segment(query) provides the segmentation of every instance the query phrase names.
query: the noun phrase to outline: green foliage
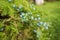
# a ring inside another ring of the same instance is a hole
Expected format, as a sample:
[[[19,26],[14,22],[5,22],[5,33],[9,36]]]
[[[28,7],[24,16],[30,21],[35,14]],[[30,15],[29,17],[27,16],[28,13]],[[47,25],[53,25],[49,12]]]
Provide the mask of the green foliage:
[[[56,29],[59,30],[59,23],[57,24],[57,22],[60,22],[59,20],[59,17],[58,14],[56,14],[56,13],[60,13],[60,11],[57,11],[57,10],[60,10],[58,7],[58,6],[56,6],[56,8],[54,8],[53,6],[58,5],[54,3],[54,4],[51,5],[49,2],[47,5],[43,5],[38,7],[36,5],[28,3],[26,0],[4,0],[4,1],[3,0],[0,0],[0,40],[55,40],[55,38],[53,38],[58,36],[58,38],[56,38],[56,40],[58,39],[59,40],[59,37],[58,34],[56,34]],[[55,25],[55,19],[59,21],[56,21],[56,23],[57,25]],[[56,26],[58,26],[58,28]],[[55,15],[55,16],[52,15]],[[53,12],[51,13],[51,12]],[[53,18],[55,18],[53,19]],[[50,4],[50,5],[49,5]],[[55,5],[54,4],[55,4]],[[53,9],[52,8],[53,8]],[[49,10],[48,10],[49,9]],[[54,13],[55,13],[55,14]],[[55,14],[56,14],[56,15]],[[55,17],[56,16],[56,17]],[[59,32],[59,31],[58,32]]]
[[[1,33],[0,38],[2,40],[25,40],[23,39],[28,40],[38,40],[36,39],[40,40],[39,39],[40,36],[42,37],[41,39],[44,37],[42,36],[41,36],[42,35],[42,31],[47,30],[48,30],[48,26],[47,22],[43,21],[42,21],[41,17],[42,19],[42,15],[40,11],[39,10],[41,9],[36,8],[38,7],[33,4],[30,4],[25,0],[24,1],[22,0],[17,1],[19,0],[3,0],[5,1],[0,0],[0,21],[1,19],[0,24],[0,35]],[[41,33],[41,35],[39,34]]]

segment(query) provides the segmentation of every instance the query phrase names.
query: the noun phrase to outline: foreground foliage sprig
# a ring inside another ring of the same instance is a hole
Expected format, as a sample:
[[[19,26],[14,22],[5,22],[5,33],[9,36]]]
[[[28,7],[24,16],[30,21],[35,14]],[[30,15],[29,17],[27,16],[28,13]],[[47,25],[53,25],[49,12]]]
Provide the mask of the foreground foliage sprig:
[[[0,2],[0,35],[1,33],[0,38],[2,40],[25,40],[23,39],[28,40],[38,40],[38,39],[43,37],[44,36],[42,32],[45,30],[48,32],[49,31],[47,31],[49,27],[48,22],[43,22],[41,19],[41,15],[39,14],[41,14],[38,10],[34,4],[30,4],[25,0],[24,1],[20,0],[19,1],[15,0],[6,0],[2,1],[2,0]]]

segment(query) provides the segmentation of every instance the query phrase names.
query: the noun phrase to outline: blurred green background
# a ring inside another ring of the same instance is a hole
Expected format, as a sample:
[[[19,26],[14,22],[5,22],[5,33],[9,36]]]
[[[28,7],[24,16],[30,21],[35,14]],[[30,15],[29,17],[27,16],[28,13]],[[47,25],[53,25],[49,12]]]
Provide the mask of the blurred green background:
[[[35,4],[33,0],[28,0],[30,1],[26,0],[0,0],[0,40],[60,40],[60,1],[56,0],[46,0],[44,4],[39,6]]]

